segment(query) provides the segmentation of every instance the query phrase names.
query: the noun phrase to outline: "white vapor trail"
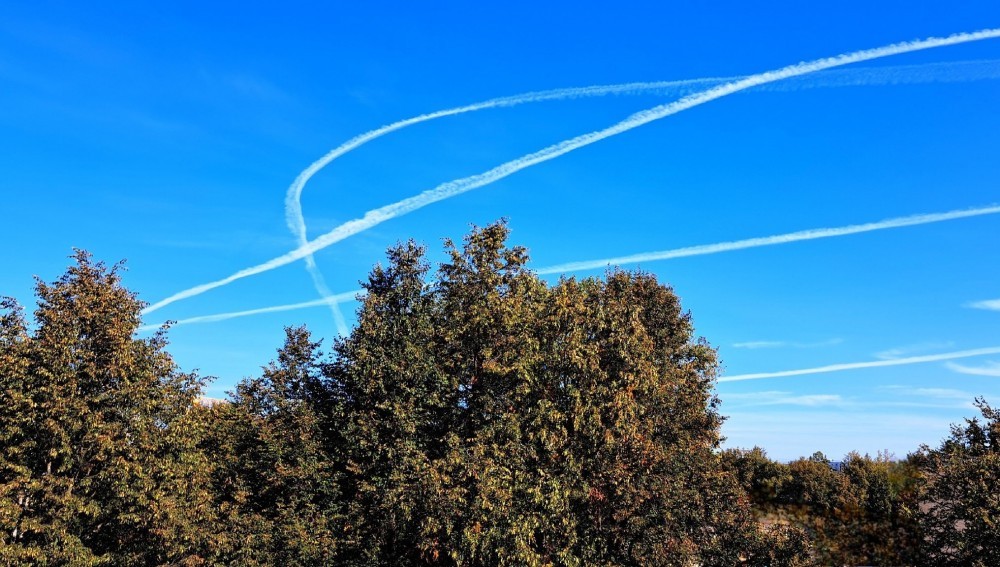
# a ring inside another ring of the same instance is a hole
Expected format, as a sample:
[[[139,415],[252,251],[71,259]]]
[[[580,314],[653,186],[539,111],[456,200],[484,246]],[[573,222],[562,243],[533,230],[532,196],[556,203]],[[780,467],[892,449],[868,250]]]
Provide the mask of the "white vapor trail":
[[[577,262],[539,268],[534,271],[538,274],[551,274],[605,267],[609,265],[622,265],[647,261],[655,261],[710,254],[755,247],[776,245],[812,239],[836,237],[877,230],[897,228],[991,214],[1000,213],[1000,205],[989,206],[938,213],[922,214],[895,218],[877,222],[842,227],[813,229],[779,235],[697,246],[664,251],[644,253],[621,257]],[[283,311],[315,307],[353,298],[364,290],[356,290],[313,301],[216,315],[198,317],[176,321],[175,325],[210,322],[277,311]],[[1000,300],[989,300],[967,304],[971,307],[1000,310]],[[159,325],[147,325],[139,330],[156,329]]]
[[[820,367],[804,369],[774,372],[754,373],[720,377],[717,382],[725,382],[772,378],[788,377],[869,368],[884,367],[932,362],[942,361],[996,354],[1000,354],[1000,347],[987,347],[984,348],[931,355],[926,355],[895,359],[836,364]]]
[[[538,269],[537,274],[550,274],[570,272],[606,267],[610,265],[621,265],[719,253],[749,248],[784,244],[801,241],[842,236],[873,231],[919,225],[984,215],[1000,213],[1000,205],[993,205],[984,207],[929,214],[921,214],[884,220],[876,222],[839,227],[812,229],[778,235],[652,252],[642,253],[619,257],[566,263]]]
[[[241,311],[193,317],[170,322],[171,326],[191,324],[216,322],[241,317],[315,307],[332,303],[336,303],[353,300],[359,294],[363,294],[364,290],[354,290],[310,301]],[[142,325],[136,330],[142,332],[156,330],[166,323]]]
[[[301,205],[301,196],[305,186],[314,175],[338,158],[351,151],[386,134],[417,124],[441,118],[487,109],[553,100],[626,94],[682,92],[692,87],[742,80],[745,76],[726,77],[619,84],[548,90],[492,99],[486,101],[425,114],[395,122],[356,136],[329,152],[300,173],[286,192],[286,223],[301,247],[308,244],[307,228]],[[884,67],[873,69],[844,69],[825,72],[811,84],[785,83],[787,89],[818,87],[854,86],[916,82],[977,80],[1000,77],[1000,60],[981,60]],[[324,298],[332,294],[315,262],[314,256],[310,254],[305,257],[306,268],[318,293]],[[348,331],[346,322],[336,301],[329,304],[339,334],[346,335]]]
[[[492,108],[515,106],[521,104],[581,97],[588,97],[645,92],[722,83],[733,79],[727,77],[669,81],[634,83],[548,90],[492,99],[485,101],[425,114],[395,122],[356,136],[332,150],[301,172],[287,190],[285,202],[286,212],[286,222],[301,248],[308,245],[307,229],[301,205],[301,194],[306,184],[316,173],[341,156],[367,143],[392,132],[417,124],[441,118]],[[323,297],[330,297],[332,294],[316,264],[313,253],[304,256],[307,269],[318,293]],[[348,331],[346,322],[336,302],[329,302],[339,334],[346,335]]]
[[[676,101],[636,113],[624,120],[607,128],[572,138],[500,165],[483,173],[448,182],[409,198],[366,212],[363,217],[346,222],[327,233],[283,255],[258,265],[241,270],[225,278],[189,288],[147,307],[142,313],[150,313],[167,305],[231,283],[240,279],[275,269],[305,257],[361,231],[428,205],[495,182],[526,168],[548,161],[575,150],[657,120],[723,97],[758,86],[839,66],[910,52],[1000,37],[1000,29],[988,29],[975,32],[957,34],[946,37],[899,43],[794,65],[750,76],[686,96]]]

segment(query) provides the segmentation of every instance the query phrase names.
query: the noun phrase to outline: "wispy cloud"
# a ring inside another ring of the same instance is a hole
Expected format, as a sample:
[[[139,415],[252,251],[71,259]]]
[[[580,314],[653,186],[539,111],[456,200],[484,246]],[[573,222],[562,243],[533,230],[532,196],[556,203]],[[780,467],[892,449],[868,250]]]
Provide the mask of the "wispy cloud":
[[[833,338],[828,340],[813,342],[775,341],[767,340],[740,342],[731,344],[734,348],[753,349],[782,348],[794,348],[801,349],[814,348],[837,345],[842,343],[844,339],[838,338]]]
[[[887,391],[897,395],[921,397],[927,397],[940,400],[963,400],[970,402],[976,395],[966,391],[953,388],[936,388],[916,387],[901,385],[880,386],[879,390]]]
[[[950,341],[943,341],[941,342],[926,342],[903,346],[880,351],[874,354],[875,358],[883,360],[893,360],[902,358],[922,352],[933,351],[954,347],[954,342]]]
[[[1000,354],[1000,346],[931,355],[916,356],[889,360],[881,360],[836,364],[812,368],[772,372],[751,373],[719,377],[718,382],[726,382],[759,379],[789,377],[852,370],[934,362],[996,354]]]
[[[259,99],[267,101],[283,101],[290,100],[291,96],[286,92],[270,82],[261,78],[245,74],[234,74],[223,77],[222,81],[235,91],[245,96]]]
[[[896,385],[876,388],[884,395],[880,396],[867,396],[863,399],[856,397],[845,397],[839,394],[796,394],[792,392],[775,390],[752,392],[723,392],[718,395],[728,407],[773,406],[826,407],[835,407],[846,410],[871,410],[879,408],[909,408],[942,409],[972,408],[975,394],[956,389],[936,388],[917,388]],[[886,393],[890,394],[893,399],[883,399]]]
[[[835,405],[842,405],[845,401],[841,395],[835,394],[814,394],[798,395],[784,391],[764,391],[760,392],[738,393],[730,393],[720,395],[724,403],[729,402],[738,402],[742,405],[788,405],[813,407]]]
[[[955,34],[947,37],[904,42],[793,65],[726,83],[635,114],[610,127],[572,138],[503,164],[483,173],[448,182],[414,196],[367,212],[363,217],[347,222],[303,246],[271,260],[239,271],[227,277],[183,290],[147,307],[143,313],[150,313],[172,303],[201,294],[244,278],[275,269],[306,257],[341,240],[399,216],[407,214],[431,204],[493,183],[524,169],[549,161],[578,149],[694,107],[758,86],[841,66],[911,52],[1000,37],[1000,29],[987,29],[975,32]]]
[[[1000,311],[1000,299],[994,299],[990,300],[985,300],[968,303],[966,306],[971,308],[989,310]]]
[[[993,361],[986,361],[982,366],[970,366],[949,362],[944,365],[949,369],[958,373],[970,375],[996,377],[1000,377],[1000,363]]]
[[[755,349],[778,348],[785,347],[788,343],[784,341],[772,341],[762,340],[760,341],[753,341],[734,343],[731,345],[735,348]]]

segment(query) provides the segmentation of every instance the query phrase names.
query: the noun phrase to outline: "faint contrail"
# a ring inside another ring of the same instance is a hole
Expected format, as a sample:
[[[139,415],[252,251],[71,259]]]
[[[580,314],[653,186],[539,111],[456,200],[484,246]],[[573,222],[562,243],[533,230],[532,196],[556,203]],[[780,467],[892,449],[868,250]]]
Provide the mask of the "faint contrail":
[[[793,80],[762,86],[753,92],[792,91],[808,89],[913,84],[964,82],[995,79],[1000,78],[1000,60],[994,59],[952,61],[904,65],[899,65],[829,70],[804,77],[800,80]]]
[[[813,368],[774,372],[754,373],[720,377],[717,382],[726,382],[759,379],[787,377],[858,369],[904,365],[941,361],[995,354],[1000,354],[1000,347],[987,347],[978,349],[931,355],[918,356],[896,359],[837,364]]]
[[[317,267],[313,256],[310,255],[305,258],[306,262],[306,266],[314,285],[314,287],[331,311],[334,318],[335,325],[339,336],[346,336],[349,332],[348,326],[339,306],[339,302],[331,300],[333,297],[333,293],[326,284],[325,280]]]
[[[713,254],[748,248],[777,245],[800,241],[842,236],[866,232],[946,221],[976,216],[1000,213],[1000,204],[985,207],[930,214],[921,214],[884,220],[876,222],[839,227],[812,229],[778,235],[688,247],[662,251],[641,253],[626,256],[566,263],[538,269],[537,274],[554,274],[644,262]]]
[[[499,98],[425,114],[395,122],[356,136],[329,152],[300,173],[290,186],[286,194],[286,222],[301,247],[308,243],[307,229],[301,205],[301,195],[307,182],[317,173],[338,158],[351,151],[386,134],[414,125],[445,117],[487,109],[553,100],[626,94],[678,93],[693,87],[741,80],[746,76],[726,77],[635,83],[546,90]],[[784,88],[789,90],[802,88],[896,84],[911,82],[956,81],[1000,78],[1000,62],[993,60],[979,60],[859,69],[830,70],[817,74],[809,84],[785,83]],[[312,255],[308,254],[304,259],[315,289],[323,297],[330,297],[331,293]],[[348,334],[346,322],[336,302],[329,302],[339,334]],[[774,90],[782,90],[781,86],[771,85]]]
[[[365,292],[361,290],[354,290],[311,301],[233,312],[187,318],[171,322],[171,326],[176,326],[190,324],[216,322],[241,317],[315,307],[328,304],[352,300],[358,295]],[[136,330],[140,332],[155,330],[161,327],[165,323],[142,325]]]
[[[729,251],[756,247],[777,245],[812,239],[836,237],[872,231],[919,225],[984,215],[1000,213],[1000,205],[987,206],[939,213],[921,214],[895,218],[876,222],[840,227],[812,229],[779,235],[681,248],[663,251],[643,253],[620,257],[567,263],[539,268],[534,272],[541,275],[562,273],[651,261],[667,260],[684,257],[713,254]],[[314,301],[229,313],[191,318],[175,322],[175,325],[218,321],[257,314],[314,307],[351,299],[364,290],[354,290]],[[1000,310],[1000,300],[989,300],[966,304],[975,308]],[[159,325],[147,325],[140,330],[156,329]]]
[[[249,276],[265,272],[298,260],[361,231],[428,205],[495,182],[521,170],[550,160],[580,148],[696,106],[757,86],[834,67],[915,51],[1000,37],[1000,29],[990,29],[969,33],[956,34],[946,37],[899,43],[794,65],[754,75],[681,98],[674,102],[636,113],[611,127],[572,138],[503,164],[483,173],[448,182],[409,198],[369,211],[361,218],[346,222],[327,233],[290,252],[261,264],[244,269],[225,278],[183,290],[146,308],[142,313],[149,313],[182,299],[189,298]]]

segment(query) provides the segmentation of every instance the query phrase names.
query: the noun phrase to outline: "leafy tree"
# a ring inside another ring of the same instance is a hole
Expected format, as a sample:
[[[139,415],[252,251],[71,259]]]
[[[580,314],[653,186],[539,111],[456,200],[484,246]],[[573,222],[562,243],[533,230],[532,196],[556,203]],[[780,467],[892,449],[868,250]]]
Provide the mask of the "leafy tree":
[[[344,447],[349,526],[345,534],[346,560],[356,564],[397,565],[433,563],[447,560],[448,540],[460,501],[447,454],[458,441],[452,430],[458,408],[458,391],[455,378],[442,373],[436,347],[437,331],[434,321],[435,302],[424,281],[428,267],[423,258],[423,250],[412,242],[389,250],[389,267],[376,266],[363,286],[366,291],[356,326],[350,336],[336,345],[337,360],[327,368],[327,387],[341,403],[343,424],[329,429],[343,431],[330,443]]]
[[[202,382],[196,375],[180,373],[164,349],[166,342],[162,331],[149,339],[134,339],[143,304],[120,284],[119,264],[110,269],[78,251],[75,264],[54,284],[37,283],[36,329],[30,333],[18,309],[9,300],[0,327],[0,379],[3,398],[0,411],[0,431],[3,441],[0,499],[1,521],[0,556],[8,563],[66,564],[200,564],[207,549],[212,513],[200,489],[207,464],[195,449],[198,431],[195,404]]]
[[[712,391],[717,363],[714,350],[693,336],[693,324],[674,293],[647,274],[610,273],[606,281],[567,279],[550,288],[526,268],[526,251],[506,245],[507,226],[500,223],[470,233],[460,248],[447,241],[448,259],[430,280],[422,249],[410,244],[391,250],[389,267],[373,270],[354,333],[336,346],[336,362],[328,368],[326,387],[339,393],[344,419],[344,445],[348,460],[344,497],[351,503],[348,543],[352,562],[364,564],[562,565],[617,564],[785,564],[802,555],[792,538],[761,532],[750,512],[748,497],[718,455],[720,417]]]
[[[1000,555],[1000,499],[997,494],[1000,483],[1000,410],[994,409],[981,397],[974,402],[982,415],[982,421],[978,418],[966,419],[964,425],[952,425],[950,436],[936,450],[924,445],[914,459],[922,471],[924,480],[920,521],[925,531],[924,560],[928,564],[952,566],[981,566],[992,565]]]
[[[802,531],[808,542],[810,562],[821,565],[843,564],[912,565],[918,562],[917,552],[922,533],[917,520],[917,471],[910,462],[895,462],[886,453],[874,458],[853,453],[847,455],[839,472],[832,469],[827,458],[820,453],[785,464],[770,460],[764,451],[756,447],[750,450],[730,449],[722,454],[751,496],[756,517],[765,524],[785,526],[794,531]]]
[[[841,546],[845,553],[845,560],[860,564],[895,565],[913,564],[918,560],[917,553],[922,536],[922,531],[917,520],[918,497],[917,490],[917,471],[907,461],[895,462],[888,453],[883,453],[874,458],[853,452],[845,457],[841,471],[848,479],[857,507],[845,519],[843,532],[845,540]]]
[[[323,399],[319,363],[318,343],[312,341],[307,330],[300,328],[286,328],[286,339],[276,361],[265,367],[262,377],[241,381],[230,403],[215,404],[207,412],[206,421],[210,429],[201,446],[215,464],[212,475],[213,503],[218,509],[224,534],[216,551],[215,562],[245,565],[306,565],[329,564],[337,557],[342,526],[338,468],[325,449],[320,416],[315,408],[317,398]]]

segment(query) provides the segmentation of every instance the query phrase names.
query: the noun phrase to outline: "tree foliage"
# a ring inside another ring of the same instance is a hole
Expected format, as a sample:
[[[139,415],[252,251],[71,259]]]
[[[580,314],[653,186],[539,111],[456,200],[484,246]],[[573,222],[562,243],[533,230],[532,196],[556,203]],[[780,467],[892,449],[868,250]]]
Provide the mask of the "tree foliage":
[[[327,385],[342,393],[350,531],[347,560],[368,564],[422,563],[476,565],[731,564],[764,558],[778,540],[759,531],[749,511],[749,500],[718,458],[720,416],[712,390],[717,362],[713,348],[694,337],[691,321],[674,293],[647,274],[611,272],[605,281],[564,279],[551,288],[526,269],[526,250],[506,245],[507,227],[502,222],[471,233],[460,248],[446,241],[447,261],[431,276],[421,248],[411,243],[390,250],[388,267],[377,267],[370,276],[354,333],[338,345]]]
[[[213,512],[197,500],[203,495],[204,458],[193,447],[199,425],[192,417],[195,398],[200,392],[200,378],[179,372],[166,351],[162,332],[147,340],[132,337],[140,323],[141,302],[120,285],[119,266],[109,268],[78,251],[75,265],[54,284],[37,283],[38,308],[35,312],[36,328],[30,332],[18,308],[9,300],[2,320],[0,368],[0,425],[3,443],[0,495],[0,555],[7,563],[66,564],[120,564],[197,563],[206,543],[203,535]]]
[[[978,417],[967,419],[964,425],[953,425],[950,436],[935,450],[925,445],[917,456],[926,484],[923,492],[926,504],[922,508],[920,518],[926,537],[925,560],[936,565],[959,566],[985,566],[993,564],[1000,555],[1000,410],[993,408],[982,398],[977,398],[976,405],[981,413],[982,422]]]
[[[794,532],[801,532],[808,542],[810,563],[820,565],[917,565],[921,543],[921,532],[916,516],[919,497],[917,490],[920,473],[910,461],[896,462],[886,453],[873,458],[856,453],[848,453],[836,471],[826,456],[821,453],[787,463],[772,462],[761,448],[726,450],[724,457],[753,499],[753,508],[758,518],[766,524],[786,526]]]
[[[503,222],[472,231],[461,244],[445,241],[445,261],[432,271],[423,248],[411,242],[389,249],[387,264],[372,269],[351,335],[335,340],[328,356],[304,327],[289,327],[274,362],[239,383],[225,403],[201,404],[202,378],[179,371],[166,350],[166,328],[145,339],[136,337],[143,303],[120,284],[121,265],[108,267],[80,251],[66,274],[52,284],[37,282],[38,307],[31,322],[12,299],[0,303],[0,563],[16,565],[569,565],[987,565],[997,553],[1000,413],[978,399],[983,418],[966,420],[937,450],[926,447],[905,461],[850,453],[836,471],[822,452],[787,464],[773,461],[760,449],[720,451],[722,418],[715,395],[716,351],[694,333],[693,322],[672,290],[650,274],[609,271],[604,278],[563,278],[551,286],[527,269],[527,252],[507,244],[508,229]]]
[[[266,367],[261,377],[241,381],[229,403],[214,404],[207,411],[208,430],[200,445],[212,461],[211,482],[212,503],[218,511],[221,535],[213,552],[213,563],[248,565],[329,565],[337,555],[341,525],[339,486],[340,475],[325,445],[317,401],[323,399],[318,363],[318,345],[304,328],[287,328],[285,344],[278,352],[277,360]]]

